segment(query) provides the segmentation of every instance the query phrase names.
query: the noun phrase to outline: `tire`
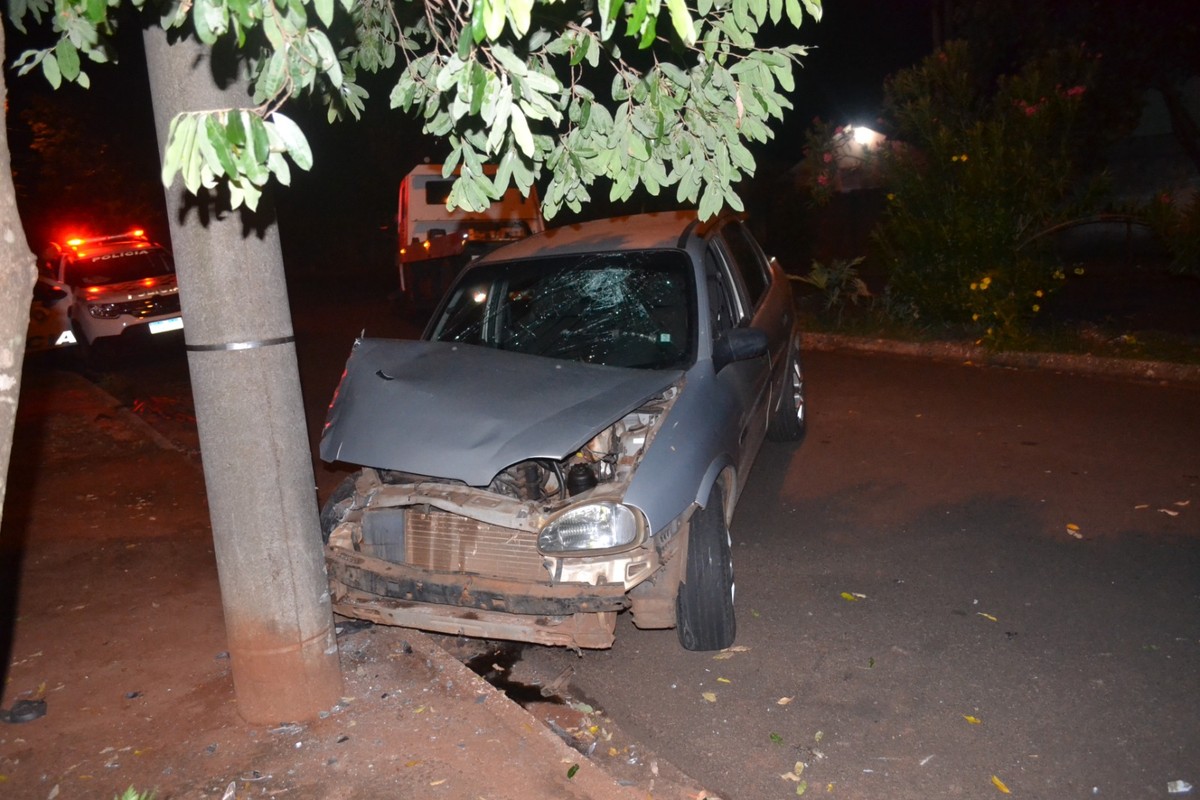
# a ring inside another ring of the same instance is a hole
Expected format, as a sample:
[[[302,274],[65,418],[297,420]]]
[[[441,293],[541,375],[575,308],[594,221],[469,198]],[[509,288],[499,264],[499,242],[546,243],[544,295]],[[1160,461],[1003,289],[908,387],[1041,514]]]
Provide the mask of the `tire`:
[[[736,621],[734,611],[735,588],[732,563],[730,536],[725,522],[721,489],[716,485],[711,492],[709,506],[697,510],[692,517],[687,548],[685,581],[679,585],[676,607],[677,632],[681,647],[691,651],[721,650],[732,645],[736,636]]]
[[[782,396],[778,407],[772,416],[768,429],[767,435],[770,440],[778,442],[798,442],[804,439],[806,431],[806,405],[804,393],[804,377],[798,349],[793,349],[789,358]]]
[[[344,519],[347,512],[354,504],[357,480],[361,472],[356,471],[345,478],[333,492],[322,507],[320,513],[320,525],[323,544],[327,544],[334,529]]]

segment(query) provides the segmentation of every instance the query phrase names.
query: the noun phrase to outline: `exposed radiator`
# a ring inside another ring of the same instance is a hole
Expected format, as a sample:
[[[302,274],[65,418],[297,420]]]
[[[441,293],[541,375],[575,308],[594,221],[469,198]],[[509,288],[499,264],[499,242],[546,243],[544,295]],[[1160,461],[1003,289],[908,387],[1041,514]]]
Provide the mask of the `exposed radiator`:
[[[444,572],[463,572],[517,580],[546,581],[549,577],[536,548],[536,534],[483,523],[453,514],[437,511],[424,512],[408,508],[403,510],[391,509],[385,524],[383,515],[376,520],[364,519],[365,537],[379,556],[391,560],[401,551],[397,539],[403,540],[403,561],[411,566]],[[403,534],[396,536],[402,524]]]

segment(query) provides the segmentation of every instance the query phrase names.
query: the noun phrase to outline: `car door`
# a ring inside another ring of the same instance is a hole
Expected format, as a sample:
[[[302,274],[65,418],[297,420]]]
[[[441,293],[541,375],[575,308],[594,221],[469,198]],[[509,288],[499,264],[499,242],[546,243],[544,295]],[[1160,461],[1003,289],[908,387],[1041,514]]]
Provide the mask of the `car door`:
[[[718,373],[717,380],[738,403],[738,451],[734,456],[739,476],[739,488],[766,434],[770,393],[770,359],[768,355],[727,363]],[[706,262],[714,342],[732,329],[752,326],[755,315],[754,296],[747,292],[730,249],[722,236],[718,235],[710,239]]]
[[[27,350],[33,352],[76,344],[68,315],[68,309],[71,301],[69,292],[58,280],[55,260],[43,258],[38,261],[38,276],[34,287],[29,326],[27,330]]]

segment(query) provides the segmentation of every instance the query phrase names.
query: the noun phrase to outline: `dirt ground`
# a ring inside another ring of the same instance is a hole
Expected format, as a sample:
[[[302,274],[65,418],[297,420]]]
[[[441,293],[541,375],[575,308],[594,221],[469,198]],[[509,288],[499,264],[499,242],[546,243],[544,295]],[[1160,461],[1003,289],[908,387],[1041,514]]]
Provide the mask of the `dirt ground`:
[[[520,651],[343,621],[337,627],[344,677],[342,700],[317,720],[250,726],[237,715],[199,463],[186,449],[175,449],[131,411],[106,404],[106,397],[77,375],[50,370],[26,374],[0,548],[0,663],[5,664],[0,710],[46,712],[32,720],[0,722],[0,796],[7,798],[109,798],[132,786],[168,798],[297,797],[589,798],[702,797],[704,791],[628,737],[601,710],[570,694],[569,675],[521,674]],[[519,700],[536,700],[526,710],[461,663],[466,659]],[[555,691],[545,700],[537,688],[552,684]]]

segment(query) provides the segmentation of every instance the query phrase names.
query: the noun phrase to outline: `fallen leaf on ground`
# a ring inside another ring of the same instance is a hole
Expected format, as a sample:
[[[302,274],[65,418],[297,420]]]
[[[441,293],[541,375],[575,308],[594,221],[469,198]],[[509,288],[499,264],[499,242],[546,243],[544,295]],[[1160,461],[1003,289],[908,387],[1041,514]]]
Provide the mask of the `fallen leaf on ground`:
[[[1003,794],[1012,794],[1009,789],[999,777],[994,775],[990,778],[994,786]]]
[[[860,595],[856,593],[844,592],[840,593],[841,598],[849,602],[855,602],[865,597],[864,595]]]
[[[435,781],[431,781],[429,785],[432,786],[438,786],[445,783],[447,779],[440,779]]]
[[[1181,501],[1176,501],[1172,504],[1179,507],[1186,507],[1190,505],[1190,500],[1183,500]]]
[[[796,795],[801,796],[806,792],[808,787],[807,782],[802,780],[799,783],[796,788]]]
[[[567,771],[567,776],[569,780],[577,773],[579,769],[579,764],[573,764]]]
[[[1071,536],[1078,539],[1084,538],[1079,526],[1073,523],[1066,524],[1066,532]]]
[[[726,660],[732,657],[734,654],[748,651],[750,648],[747,646],[742,646],[733,646],[722,650],[713,656],[713,660]]]
[[[779,734],[773,732],[769,734],[770,740],[776,745],[783,744],[784,740]]]
[[[731,680],[723,677],[718,677],[717,680],[720,683],[731,684],[732,682]]]
[[[717,701],[717,697],[715,693],[711,692],[702,692],[702,698],[706,701],[711,703],[715,703]]]
[[[777,705],[784,706],[788,705],[794,700],[794,696],[787,696],[780,698],[776,701]]]
[[[998,622],[997,617],[987,613],[981,612],[977,612],[977,615],[989,620],[993,622]]]
[[[1159,511],[1173,517],[1178,516],[1180,512],[1170,509],[1164,508],[1160,508]]]
[[[1135,505],[1135,510],[1140,510],[1144,509],[1149,508],[1149,504],[1143,503]]]
[[[964,719],[970,724],[975,725],[981,724],[981,720],[973,716],[969,715],[964,715]]]

